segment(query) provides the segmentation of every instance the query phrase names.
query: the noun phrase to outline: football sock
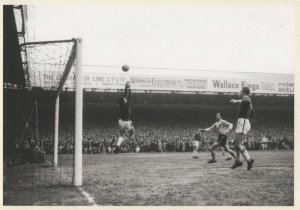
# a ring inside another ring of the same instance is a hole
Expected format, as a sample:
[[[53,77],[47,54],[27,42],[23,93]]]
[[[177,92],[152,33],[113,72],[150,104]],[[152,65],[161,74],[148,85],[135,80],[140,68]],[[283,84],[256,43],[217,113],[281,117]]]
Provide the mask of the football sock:
[[[240,150],[242,155],[246,161],[250,161],[251,159],[250,155],[249,154],[245,148],[245,147],[242,146],[241,150]]]
[[[237,149],[236,154],[236,161],[239,162],[240,162],[240,151],[241,150]]]
[[[212,159],[215,160],[215,154],[214,150],[211,151]]]
[[[196,157],[197,155],[197,150],[194,150],[193,155],[194,156]]]
[[[228,150],[228,153],[236,160],[237,159],[236,156],[232,150]]]

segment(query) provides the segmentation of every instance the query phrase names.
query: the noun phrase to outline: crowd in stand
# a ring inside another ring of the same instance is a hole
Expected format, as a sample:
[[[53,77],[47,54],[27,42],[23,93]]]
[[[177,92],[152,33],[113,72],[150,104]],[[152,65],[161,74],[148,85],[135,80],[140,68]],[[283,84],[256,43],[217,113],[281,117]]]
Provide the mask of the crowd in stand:
[[[222,112],[225,120],[229,121],[235,125],[236,121],[237,107],[229,103],[230,98],[239,96],[226,95],[170,94],[134,93],[132,107],[132,119],[136,132],[136,141],[125,140],[122,146],[123,152],[134,152],[138,151],[142,152],[161,151],[173,152],[174,151],[191,151],[193,147],[192,144],[194,135],[199,128],[205,128],[211,125],[215,122],[215,116],[216,112]],[[274,150],[279,149],[294,149],[294,97],[262,96],[252,96],[253,103],[256,113],[251,122],[252,127],[247,139],[245,141],[245,146],[249,149],[270,149]],[[83,153],[109,153],[113,152],[119,133],[117,122],[119,118],[119,108],[117,103],[120,93],[101,93],[87,92],[84,94],[83,129]],[[63,153],[72,153],[74,148],[74,94],[71,92],[63,92],[61,98],[60,112],[59,143],[59,150]],[[53,154],[54,122],[54,101],[50,94],[45,93],[38,103],[39,107],[39,138],[45,151],[49,154]],[[213,132],[204,133],[205,140],[200,149],[206,150],[212,141],[216,140],[217,134]],[[234,137],[234,130],[229,135],[229,143],[232,144]]]
[[[198,129],[208,127],[214,123],[216,110],[224,110],[228,117],[224,118],[235,125],[236,121],[232,108],[224,107],[217,107],[181,106],[173,106],[143,106],[133,107],[133,115],[132,120],[136,131],[135,140],[128,139],[124,141],[121,148],[123,152],[177,152],[192,151],[193,147],[193,138]],[[244,143],[247,149],[260,150],[285,150],[294,148],[294,140],[293,117],[288,110],[280,113],[274,108],[271,110],[257,109],[256,116],[252,121],[252,129]],[[108,106],[102,106],[92,105],[84,114],[86,115],[84,123],[83,136],[83,153],[89,154],[108,153],[113,153],[119,134],[117,123],[118,117],[118,107],[110,105]],[[67,116],[61,120],[61,125],[59,135],[59,151],[63,153],[73,153],[74,132],[72,123],[68,116],[73,116],[66,113]],[[44,148],[47,153],[53,153],[53,132],[44,131],[43,136]],[[207,150],[210,144],[216,140],[217,136],[216,132],[209,132],[204,134],[205,138],[201,145],[200,150]],[[233,148],[234,130],[228,136],[230,146]],[[269,119],[271,115],[273,120]]]
[[[170,94],[134,93],[133,98],[131,118],[136,131],[135,140],[126,139],[122,144],[121,152],[189,152],[193,150],[193,138],[198,129],[211,126],[215,121],[216,112],[222,112],[225,120],[236,124],[237,107],[229,103],[229,99],[239,96],[222,94],[207,95],[203,94]],[[17,90],[5,91],[10,102],[4,108],[4,113],[11,113],[5,119],[5,130],[4,147],[5,156],[15,158],[20,155],[25,162],[41,162],[45,159],[44,154],[54,154],[54,114],[55,106],[53,92],[45,92],[38,99],[38,137],[32,134],[24,137],[24,127],[28,127],[35,134],[36,117],[30,117],[31,121],[25,123],[24,119],[29,117],[35,102],[26,95],[22,96]],[[252,100],[255,110],[254,118],[250,120],[252,128],[244,143],[247,150],[294,150],[294,96],[256,96],[252,95]],[[106,154],[113,153],[119,134],[118,122],[119,114],[118,99],[121,93],[84,92],[83,119],[83,154]],[[60,153],[74,153],[74,120],[75,116],[74,109],[74,92],[62,92],[60,107],[58,148]],[[217,134],[213,132],[206,132],[200,146],[200,150],[207,150],[211,143],[217,139]],[[229,145],[233,148],[234,130],[229,133]],[[18,105],[18,99],[22,105]]]

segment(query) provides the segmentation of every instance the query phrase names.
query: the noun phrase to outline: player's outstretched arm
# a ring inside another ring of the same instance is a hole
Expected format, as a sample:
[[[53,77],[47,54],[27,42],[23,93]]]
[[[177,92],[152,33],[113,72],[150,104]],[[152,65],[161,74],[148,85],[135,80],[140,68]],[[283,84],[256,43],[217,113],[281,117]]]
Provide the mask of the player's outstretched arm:
[[[241,103],[243,101],[241,100],[231,99],[230,102],[233,103]]]
[[[203,132],[207,132],[213,130],[215,128],[215,124],[213,124],[213,125],[205,129],[199,129]]]
[[[127,83],[126,81],[125,88],[123,96],[125,102],[128,102],[126,101],[130,100],[131,96],[131,85],[129,81]]]

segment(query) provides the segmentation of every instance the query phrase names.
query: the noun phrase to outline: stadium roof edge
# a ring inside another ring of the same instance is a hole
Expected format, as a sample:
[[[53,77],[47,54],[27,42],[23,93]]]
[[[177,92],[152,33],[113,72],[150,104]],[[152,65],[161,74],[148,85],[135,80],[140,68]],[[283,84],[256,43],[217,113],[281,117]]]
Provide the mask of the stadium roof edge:
[[[257,72],[240,72],[228,71],[206,70],[187,69],[165,68],[158,68],[142,67],[130,66],[130,71],[126,73],[127,75],[142,76],[163,76],[170,77],[168,76],[177,77],[184,77],[189,76],[194,77],[194,76],[198,77],[217,78],[221,79],[222,78],[240,79],[257,80],[257,79],[262,80],[283,81],[281,80],[294,81],[294,74],[275,73]],[[88,73],[119,74],[125,74],[121,70],[121,66],[111,66],[89,65],[83,65],[84,72]]]
[[[199,72],[203,71],[208,72],[231,73],[237,73],[262,74],[266,74],[283,75],[294,75],[294,73],[284,73],[266,72],[259,72],[243,71],[239,71],[239,72],[231,70],[224,71],[211,69],[205,69],[187,68],[177,68],[159,67],[148,67],[134,66],[130,66],[130,68],[139,69],[151,69],[164,70],[168,70],[173,71],[171,70],[178,71],[194,71]],[[97,67],[115,68],[120,68],[120,66],[108,65],[100,65],[94,64],[96,65],[90,64],[83,64],[83,66],[90,67]]]

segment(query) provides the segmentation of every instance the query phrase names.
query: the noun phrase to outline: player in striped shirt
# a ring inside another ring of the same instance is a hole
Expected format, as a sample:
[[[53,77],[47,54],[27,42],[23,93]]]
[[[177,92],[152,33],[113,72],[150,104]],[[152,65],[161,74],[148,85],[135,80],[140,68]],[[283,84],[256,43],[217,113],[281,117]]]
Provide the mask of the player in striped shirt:
[[[247,162],[248,168],[247,166],[247,170],[250,170],[252,168],[254,161],[250,156],[246,149],[242,144],[242,143],[246,137],[251,128],[250,122],[249,120],[251,116],[252,118],[254,114],[254,110],[252,104],[251,98],[249,97],[250,91],[251,90],[247,87],[243,87],[241,91],[240,90],[240,95],[242,98],[241,100],[237,100],[233,99],[229,101],[232,103],[239,103],[238,116],[237,126],[235,132],[236,133],[235,137],[236,157],[236,161],[234,165],[230,168],[234,169],[243,165],[243,164],[240,160],[240,154],[243,154],[242,155]]]
[[[215,152],[214,150],[219,147],[223,147],[226,152],[227,152],[236,160],[235,154],[234,153],[229,147],[227,141],[227,135],[229,131],[233,128],[233,124],[230,123],[225,120],[222,119],[222,113],[218,112],[216,115],[217,122],[212,125],[211,127],[204,129],[200,129],[200,131],[204,132],[208,132],[214,130],[216,130],[218,134],[218,138],[217,140],[209,149],[211,153],[212,159],[207,162],[210,163],[215,163],[216,161]]]

